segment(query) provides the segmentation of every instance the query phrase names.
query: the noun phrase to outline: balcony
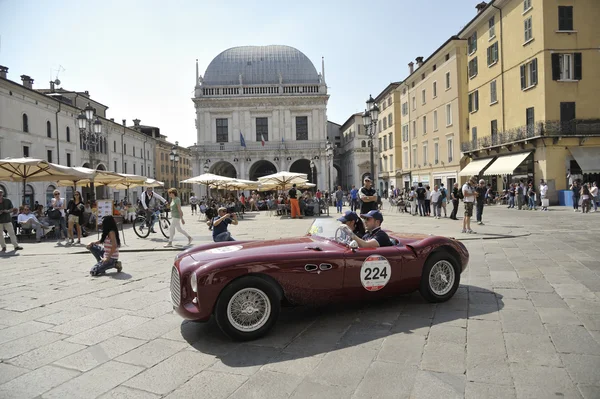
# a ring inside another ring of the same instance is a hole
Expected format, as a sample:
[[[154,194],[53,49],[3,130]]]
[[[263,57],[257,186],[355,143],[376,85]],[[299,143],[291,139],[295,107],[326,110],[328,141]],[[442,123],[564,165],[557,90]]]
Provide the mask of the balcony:
[[[286,142],[266,142],[263,147],[261,142],[252,142],[246,141],[246,148],[242,147],[240,142],[224,143],[214,143],[203,145],[201,144],[197,146],[198,151],[213,152],[217,152],[221,151],[226,152],[231,152],[240,151],[245,149],[251,151],[261,151],[286,150],[293,150],[298,149],[302,150],[309,149],[313,149],[317,150],[325,148],[325,143],[319,142],[300,141]]]
[[[532,125],[519,127],[480,138],[476,140],[461,144],[461,152],[466,153],[483,150],[498,149],[503,146],[508,146],[513,144],[522,143],[529,140],[546,137],[553,138],[555,145],[561,138],[576,137],[582,139],[584,142],[587,137],[593,137],[600,136],[600,119],[594,119],[592,120],[574,120],[569,122],[551,121],[540,121],[536,122]]]

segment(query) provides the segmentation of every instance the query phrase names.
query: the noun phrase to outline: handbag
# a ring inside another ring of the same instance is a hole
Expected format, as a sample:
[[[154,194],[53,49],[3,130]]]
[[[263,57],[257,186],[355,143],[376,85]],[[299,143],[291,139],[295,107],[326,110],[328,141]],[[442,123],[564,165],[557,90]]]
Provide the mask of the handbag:
[[[50,208],[47,212],[48,218],[52,220],[60,220],[60,219],[62,216],[60,210],[52,208]]]

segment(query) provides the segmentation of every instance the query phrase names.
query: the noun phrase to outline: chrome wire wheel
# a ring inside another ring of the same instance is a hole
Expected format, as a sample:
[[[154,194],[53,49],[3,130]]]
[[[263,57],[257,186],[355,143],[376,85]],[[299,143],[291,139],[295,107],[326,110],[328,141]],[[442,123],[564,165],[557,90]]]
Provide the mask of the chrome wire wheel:
[[[455,281],[455,270],[452,264],[446,260],[440,260],[434,264],[429,273],[429,285],[431,290],[435,295],[442,296],[451,291]]]
[[[229,301],[227,307],[227,316],[230,323],[236,330],[243,332],[253,332],[261,328],[269,319],[271,312],[271,304],[268,296],[260,289],[251,287],[243,289],[234,294]]]

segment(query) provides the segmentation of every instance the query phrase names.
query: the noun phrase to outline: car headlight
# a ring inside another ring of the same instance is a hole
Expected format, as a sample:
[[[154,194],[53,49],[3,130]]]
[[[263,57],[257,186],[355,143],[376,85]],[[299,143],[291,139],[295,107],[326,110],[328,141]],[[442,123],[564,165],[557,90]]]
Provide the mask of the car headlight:
[[[195,293],[197,293],[197,287],[198,289],[197,282],[197,277],[196,272],[193,272],[190,277],[190,282],[192,290]]]

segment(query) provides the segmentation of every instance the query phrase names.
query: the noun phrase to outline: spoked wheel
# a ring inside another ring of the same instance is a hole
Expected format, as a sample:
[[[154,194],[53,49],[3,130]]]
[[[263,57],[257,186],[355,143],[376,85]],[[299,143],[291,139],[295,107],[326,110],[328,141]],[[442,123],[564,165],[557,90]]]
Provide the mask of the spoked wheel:
[[[159,219],[159,225],[161,232],[165,238],[169,238],[169,234],[170,222],[166,217],[161,216]]]
[[[146,218],[143,216],[140,216],[136,217],[133,223],[133,228],[136,235],[141,238],[147,238],[150,233],[150,229],[146,224]]]
[[[440,251],[433,254],[428,258],[423,269],[421,280],[420,291],[423,297],[430,302],[442,302],[446,301],[452,297],[458,288],[460,281],[460,269],[458,263],[454,257],[448,253]]]

